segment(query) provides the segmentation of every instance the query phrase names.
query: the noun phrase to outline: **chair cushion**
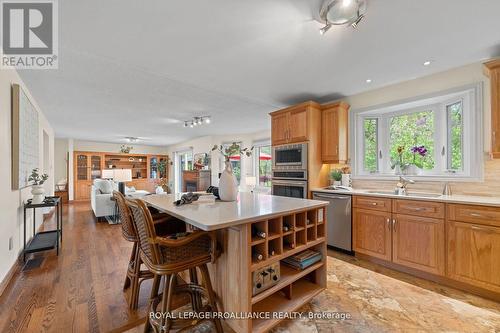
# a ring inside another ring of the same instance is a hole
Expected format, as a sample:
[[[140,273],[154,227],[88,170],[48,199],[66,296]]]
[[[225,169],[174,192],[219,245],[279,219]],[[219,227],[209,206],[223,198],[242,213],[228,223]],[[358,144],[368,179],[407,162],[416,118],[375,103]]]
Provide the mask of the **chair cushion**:
[[[94,182],[94,186],[99,190],[101,194],[110,194],[112,193],[114,189],[113,186],[113,182],[108,180],[96,179]]]

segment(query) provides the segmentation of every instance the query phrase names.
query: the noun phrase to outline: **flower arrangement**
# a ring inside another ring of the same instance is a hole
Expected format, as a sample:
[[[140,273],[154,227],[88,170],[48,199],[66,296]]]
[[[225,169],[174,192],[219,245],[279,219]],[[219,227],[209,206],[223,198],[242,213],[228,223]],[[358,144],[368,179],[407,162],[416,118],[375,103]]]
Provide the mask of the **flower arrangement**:
[[[41,185],[50,177],[46,174],[39,175],[39,168],[34,168],[36,169],[33,169],[31,174],[27,180],[34,183],[31,185],[39,186],[37,185]]]
[[[120,150],[121,153],[125,153],[126,154],[130,153],[130,152],[133,148],[134,147],[130,146],[121,145]]]
[[[409,165],[409,164],[404,162],[403,155],[405,148],[404,146],[398,146],[397,149],[397,159],[391,161],[391,169],[397,169],[395,168],[399,167],[400,171],[402,171],[406,170]]]
[[[229,147],[225,148],[221,145],[214,145],[212,149],[212,151],[216,151],[216,150],[220,152],[222,156],[224,156],[226,162],[229,162],[231,156],[238,155],[245,155],[249,158],[252,154],[254,147],[248,148],[241,148],[240,144],[233,142]]]
[[[413,146],[410,150],[413,155],[413,160],[412,164],[422,169],[423,167],[423,163],[428,153],[428,151],[426,147],[422,145],[420,146]]]

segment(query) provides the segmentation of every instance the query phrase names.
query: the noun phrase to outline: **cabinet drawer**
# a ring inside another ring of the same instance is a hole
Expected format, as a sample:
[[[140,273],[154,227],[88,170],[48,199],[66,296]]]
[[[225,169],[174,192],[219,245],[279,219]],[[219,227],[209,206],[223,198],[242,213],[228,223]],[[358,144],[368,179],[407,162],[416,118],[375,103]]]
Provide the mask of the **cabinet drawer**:
[[[444,203],[413,200],[403,200],[397,199],[393,201],[393,213],[409,215],[413,215],[443,219],[445,214],[445,208]]]
[[[391,199],[375,197],[365,196],[354,196],[353,205],[357,208],[361,208],[382,211],[391,212]]]
[[[479,206],[471,205],[449,204],[448,207],[448,218],[449,220],[465,222],[494,226],[500,227],[500,208],[494,207]]]

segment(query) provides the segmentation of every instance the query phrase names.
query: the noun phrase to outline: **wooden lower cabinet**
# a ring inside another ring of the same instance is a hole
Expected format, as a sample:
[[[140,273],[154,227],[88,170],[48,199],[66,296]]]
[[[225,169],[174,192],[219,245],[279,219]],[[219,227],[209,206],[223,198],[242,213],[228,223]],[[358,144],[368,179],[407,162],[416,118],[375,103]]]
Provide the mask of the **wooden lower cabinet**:
[[[90,181],[79,181],[75,183],[75,200],[90,200],[91,194],[91,190],[92,182]]]
[[[375,211],[357,208],[353,208],[353,245],[354,251],[385,260],[391,260],[391,231],[390,227],[391,217],[391,213],[380,211]]]
[[[447,274],[449,278],[463,282],[500,293],[500,227],[489,226],[452,221],[448,221],[447,230]]]
[[[394,214],[392,227],[393,233],[392,261],[398,264],[424,271],[438,275],[444,275],[445,271],[445,229],[444,220],[417,216]]]

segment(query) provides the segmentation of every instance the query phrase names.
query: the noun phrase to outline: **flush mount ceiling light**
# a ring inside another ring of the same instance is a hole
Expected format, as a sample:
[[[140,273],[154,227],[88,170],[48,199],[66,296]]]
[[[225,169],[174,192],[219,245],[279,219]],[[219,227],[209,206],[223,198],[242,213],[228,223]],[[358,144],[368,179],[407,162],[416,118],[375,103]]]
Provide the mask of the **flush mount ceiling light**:
[[[431,63],[431,61],[429,60],[426,61],[422,64],[425,66],[429,66]]]
[[[196,116],[198,117],[193,117],[192,120],[187,120],[183,122],[183,127],[188,127],[192,128],[203,124],[210,124],[211,122],[211,116]]]
[[[366,11],[366,0],[325,0],[320,11],[320,21],[326,25],[320,29],[320,34],[323,35],[330,29],[332,25],[350,25],[355,29],[365,15]]]

